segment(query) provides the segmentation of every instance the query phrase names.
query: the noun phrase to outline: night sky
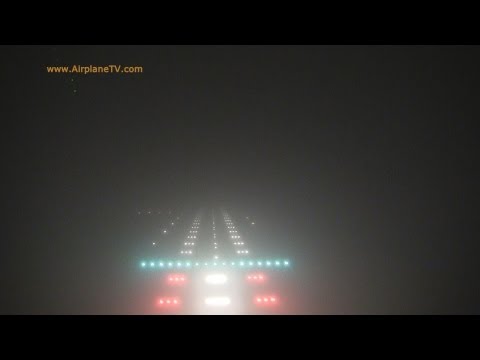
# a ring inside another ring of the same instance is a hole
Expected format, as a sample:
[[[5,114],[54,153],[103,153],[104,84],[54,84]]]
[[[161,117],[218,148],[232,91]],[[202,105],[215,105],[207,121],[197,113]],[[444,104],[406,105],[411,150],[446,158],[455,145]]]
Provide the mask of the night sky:
[[[476,125],[480,115],[480,47],[470,46],[0,46],[0,117],[2,121],[2,176],[3,234],[0,240],[0,314],[131,314],[144,312],[137,303],[144,285],[135,265],[155,229],[155,221],[138,220],[138,209],[168,209],[187,214],[201,207],[226,206],[234,213],[254,215],[258,223],[257,246],[296,260],[290,294],[297,304],[294,314],[436,314],[480,313],[479,259],[477,181],[479,174]],[[96,74],[72,76],[46,73],[45,66],[54,65],[97,65],[114,64],[144,66],[143,74]]]

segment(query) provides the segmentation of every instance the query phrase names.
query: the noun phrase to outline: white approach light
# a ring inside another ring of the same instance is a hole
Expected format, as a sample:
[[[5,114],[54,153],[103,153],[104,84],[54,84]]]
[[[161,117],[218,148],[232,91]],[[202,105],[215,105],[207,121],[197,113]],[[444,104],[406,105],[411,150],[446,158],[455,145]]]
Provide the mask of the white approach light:
[[[207,306],[222,307],[230,305],[231,301],[232,300],[228,297],[226,296],[222,296],[220,297],[209,297],[205,298],[205,303]]]
[[[227,276],[224,274],[210,274],[205,277],[205,281],[207,284],[214,285],[221,285],[226,283],[227,281]]]

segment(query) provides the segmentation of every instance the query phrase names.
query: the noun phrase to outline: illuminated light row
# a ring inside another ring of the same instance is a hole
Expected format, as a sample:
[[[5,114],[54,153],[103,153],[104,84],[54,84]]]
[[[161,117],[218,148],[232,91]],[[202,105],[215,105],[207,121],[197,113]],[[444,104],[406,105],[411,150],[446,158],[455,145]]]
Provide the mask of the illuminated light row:
[[[195,234],[199,231],[195,230],[198,229],[199,221],[198,216],[194,221],[192,225],[192,230],[189,231],[189,236],[188,234],[187,239],[196,239],[196,235]],[[186,255],[192,255],[194,251],[190,250],[183,250],[179,252],[181,253],[179,254]],[[191,241],[184,242],[185,247],[186,246],[195,246],[195,242]],[[167,264],[167,267],[172,267],[176,266],[172,263],[171,265]],[[192,264],[186,264],[183,266],[188,267],[192,266],[190,265]],[[178,264],[177,267],[182,267],[182,266],[181,262],[179,266]],[[164,267],[164,265],[159,265],[159,267]]]
[[[266,281],[266,275],[262,273],[256,273],[254,274],[250,274],[246,277],[248,282],[257,283],[262,283]]]
[[[240,248],[242,250],[236,250],[236,254],[242,256],[240,255],[245,255],[250,254],[248,250],[243,248],[244,242],[240,241],[241,237],[235,227],[233,222],[228,214],[224,211],[224,219],[230,236],[229,236],[232,241],[233,245],[238,249]],[[272,267],[272,262],[269,260],[263,261],[257,260],[258,261],[253,261],[242,261],[238,262],[238,267],[250,267],[248,268],[257,267]],[[287,262],[288,265],[284,265],[280,262],[277,268],[289,267],[289,260],[282,260]],[[270,265],[265,264],[268,261]]]
[[[267,296],[256,296],[254,302],[255,304],[260,305],[275,305],[279,303],[278,298],[275,296],[269,295]]]
[[[167,278],[167,283],[170,285],[183,285],[186,281],[186,276],[182,274],[169,274]]]
[[[290,268],[290,260],[278,260],[251,260],[229,261],[202,262],[180,261],[143,261],[140,263],[140,267],[149,269],[158,268],[162,269],[175,268],[185,268],[218,266],[241,267],[248,267],[252,268],[256,267],[265,268]]]
[[[224,219],[227,226],[229,230],[230,238],[236,240],[242,238],[238,235],[238,231],[236,230],[234,225],[229,216],[225,213],[224,215]],[[250,252],[247,250],[237,250],[236,253],[239,254],[247,254]],[[238,246],[243,246],[244,242],[239,241],[235,241],[234,243],[233,241],[233,245]],[[258,266],[262,266],[261,261],[259,265],[258,263]],[[271,264],[269,265],[265,265],[267,266],[271,266]],[[282,265],[277,265],[280,266]]]
[[[213,240],[214,250],[218,250],[218,245],[216,241],[216,234],[215,221],[213,211],[212,214],[212,218],[213,236]],[[215,252],[213,257],[215,261],[219,259],[219,257]],[[207,283],[209,283],[208,279],[208,275],[207,277],[206,279]]]
[[[181,303],[180,299],[176,297],[162,297],[157,300],[157,305],[161,307],[176,307],[180,305]]]

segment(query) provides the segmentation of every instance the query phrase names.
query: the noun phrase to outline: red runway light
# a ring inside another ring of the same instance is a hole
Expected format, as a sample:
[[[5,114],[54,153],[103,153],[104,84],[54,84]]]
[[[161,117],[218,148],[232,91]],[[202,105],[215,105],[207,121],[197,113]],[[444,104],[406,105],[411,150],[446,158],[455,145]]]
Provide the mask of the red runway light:
[[[171,274],[167,276],[167,281],[168,285],[181,285],[185,284],[186,280],[187,280],[185,275],[183,274]]]
[[[274,295],[264,296],[266,295],[262,296],[256,296],[254,302],[255,304],[265,306],[270,306],[278,304],[278,297]]]
[[[246,278],[247,280],[247,282],[251,283],[260,284],[265,282],[266,280],[266,275],[262,273],[250,273],[252,274],[248,274]]]
[[[180,299],[175,297],[161,297],[163,298],[159,298],[157,303],[159,307],[166,308],[176,307],[180,305]]]

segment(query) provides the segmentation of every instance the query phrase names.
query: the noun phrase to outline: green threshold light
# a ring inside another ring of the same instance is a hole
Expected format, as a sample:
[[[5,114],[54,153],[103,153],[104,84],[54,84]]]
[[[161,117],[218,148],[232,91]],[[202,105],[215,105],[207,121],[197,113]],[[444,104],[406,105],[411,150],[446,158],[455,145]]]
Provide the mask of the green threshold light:
[[[283,269],[289,268],[291,263],[289,259],[243,259],[245,260],[234,261],[212,262],[207,262],[195,261],[197,262],[170,260],[171,261],[161,260],[144,260],[140,262],[140,267],[143,269],[153,269],[157,270],[170,269],[179,269],[183,268],[187,269],[200,268],[211,268],[215,267],[230,268],[251,269],[260,268]]]

